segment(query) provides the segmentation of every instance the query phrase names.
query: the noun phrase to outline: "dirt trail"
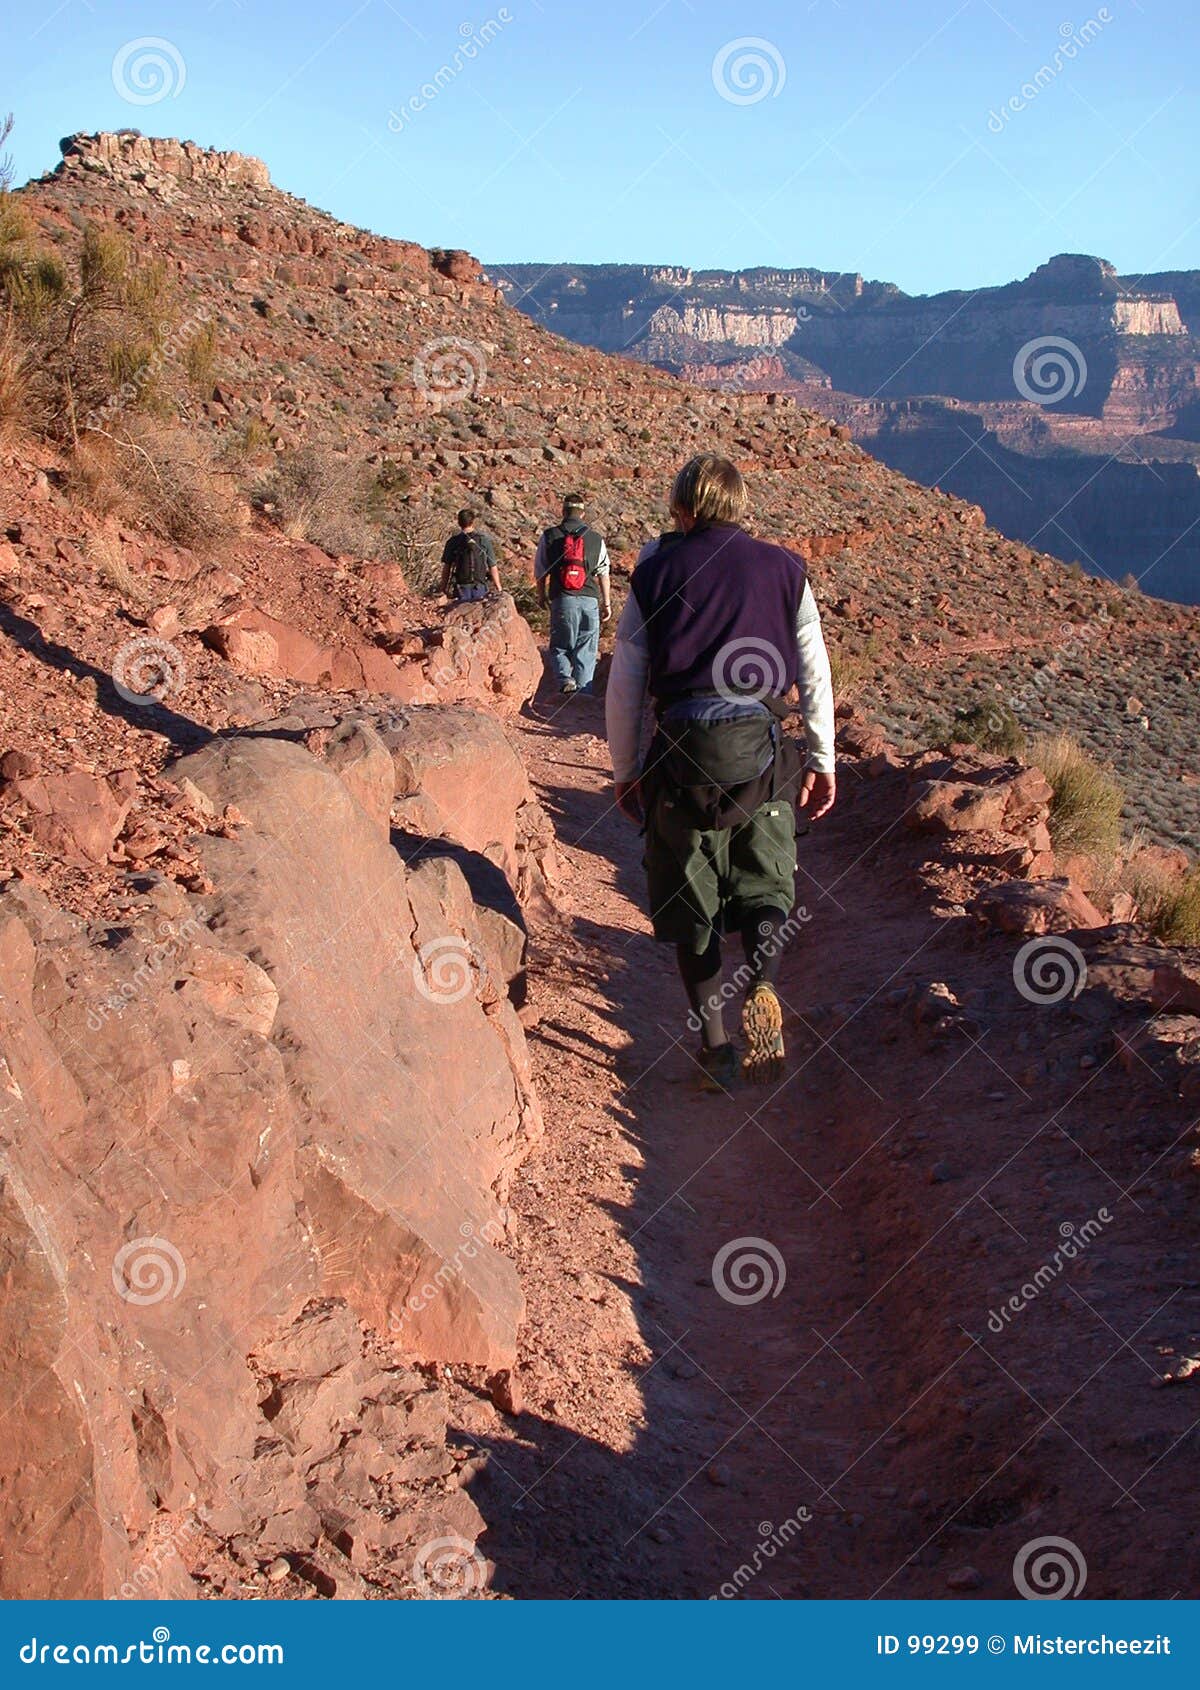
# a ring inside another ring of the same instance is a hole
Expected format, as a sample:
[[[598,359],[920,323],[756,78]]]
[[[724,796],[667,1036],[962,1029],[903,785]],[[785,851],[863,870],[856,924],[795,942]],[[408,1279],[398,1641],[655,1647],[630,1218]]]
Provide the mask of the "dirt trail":
[[[783,968],[790,1059],[781,1086],[728,1099],[698,1095],[681,991],[641,912],[640,841],[611,805],[600,704],[581,700],[521,724],[527,764],[558,828],[568,872],[569,925],[537,934],[531,968],[537,1061],[548,1136],[514,1194],[530,1313],[520,1373],[525,1409],[491,1432],[489,1476],[479,1492],[499,1589],[519,1597],[744,1595],[748,1597],[1015,1595],[1014,1558],[1033,1539],[1068,1538],[1088,1567],[1088,1596],[1195,1594],[1200,1563],[1184,1507],[1200,1399],[1187,1384],[1155,1392],[1156,1377],[1200,1342],[1200,1295],[1187,1186],[1166,1176],[1190,1123],[1149,1071],[1132,1082],[1113,1062],[1111,1043],[1083,1011],[1030,1006],[1012,988],[1010,947],[931,913],[916,873],[923,851],[900,824],[896,786],[845,775],[838,811],[802,840],[798,900],[809,917]],[[737,1303],[714,1287],[714,1258],[736,1241],[764,1264],[775,1294]],[[971,1018],[966,1029],[917,1027],[911,992],[946,980]],[[997,1327],[988,1318],[1089,1221],[1083,1249]]]

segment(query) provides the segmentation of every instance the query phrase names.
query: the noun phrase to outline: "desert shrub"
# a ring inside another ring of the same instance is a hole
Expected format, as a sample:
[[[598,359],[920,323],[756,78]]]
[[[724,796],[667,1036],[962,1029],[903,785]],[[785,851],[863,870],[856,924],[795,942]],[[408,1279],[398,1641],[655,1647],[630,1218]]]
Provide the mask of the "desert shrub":
[[[255,491],[256,500],[290,538],[306,540],[333,554],[378,555],[380,536],[369,510],[370,492],[365,465],[322,445],[310,445],[282,454]]]
[[[1120,845],[1120,822],[1125,794],[1117,779],[1067,735],[1040,736],[1029,746],[1029,760],[1044,772],[1053,792],[1049,824],[1056,851],[1090,853],[1102,860],[1112,857]]]
[[[854,699],[861,691],[868,677],[869,665],[864,655],[835,640],[829,640],[827,647],[829,656],[834,696],[838,701]]]
[[[65,267],[56,254],[36,247],[33,227],[23,211],[13,209],[8,195],[0,192],[0,289],[13,316],[35,333],[45,325],[54,307],[66,298],[69,285]]]
[[[526,576],[505,572],[502,576],[503,587],[512,597],[517,611],[536,632],[547,633],[549,628],[549,611],[538,603],[536,585]],[[610,629],[614,627],[619,615],[615,604],[613,622],[607,625]]]
[[[184,370],[193,389],[199,397],[206,400],[210,397],[216,382],[217,354],[217,332],[215,323],[210,318],[200,325],[185,342],[182,353]]]
[[[1157,863],[1138,858],[1138,843],[1129,845],[1130,861],[1121,869],[1118,886],[1133,898],[1139,919],[1156,932],[1162,919],[1167,905],[1179,885],[1179,877],[1169,873]]]
[[[372,492],[373,498],[384,502],[397,501],[407,496],[411,492],[413,481],[412,469],[409,465],[386,458],[380,465],[375,473]]]
[[[441,577],[441,555],[445,540],[454,527],[453,515],[439,509],[428,500],[402,495],[391,501],[380,523],[386,534],[387,555],[402,566],[407,584],[413,592],[428,593],[436,591]]]
[[[87,548],[87,556],[101,582],[122,599],[126,606],[140,613],[152,608],[156,601],[152,578],[148,572],[137,574],[127,562],[124,549],[118,540],[108,533],[102,533],[93,537]]]
[[[976,746],[981,750],[1005,756],[1023,757],[1026,745],[1026,735],[1011,708],[1000,700],[992,702],[982,702],[958,710],[951,730],[954,737]]]
[[[439,580],[441,550],[454,525],[454,508],[443,508],[411,494],[412,475],[407,466],[387,462],[377,466],[340,454],[327,445],[312,444],[281,455],[254,489],[254,502],[291,537],[305,539],[331,552],[374,557],[400,564],[413,591],[435,591]]]
[[[260,419],[249,418],[226,438],[222,450],[222,457],[233,466],[243,466],[270,445],[271,438],[270,431]]]
[[[218,471],[203,443],[179,425],[131,415],[112,431],[91,430],[82,435],[67,464],[68,490],[100,515],[113,515],[129,525],[142,527],[172,543],[203,550],[222,541],[240,525],[239,501],[229,478]]]
[[[97,224],[85,224],[76,253],[67,257],[44,243],[29,215],[10,193],[4,171],[0,167],[0,306],[7,320],[8,362],[18,362],[27,373],[27,397],[36,425],[72,446],[87,427],[109,428],[113,418],[135,409],[169,414],[180,375],[173,367],[167,339],[175,314],[176,300],[165,263],[136,250],[123,233]]]
[[[227,579],[219,569],[198,569],[195,575],[185,582],[161,580],[147,569],[137,572],[128,564],[124,547],[112,533],[102,533],[93,537],[88,547],[88,558],[101,582],[120,598],[124,606],[138,617],[145,617],[150,611],[169,604],[175,607],[183,630],[196,631],[209,625],[217,608],[228,596]]]

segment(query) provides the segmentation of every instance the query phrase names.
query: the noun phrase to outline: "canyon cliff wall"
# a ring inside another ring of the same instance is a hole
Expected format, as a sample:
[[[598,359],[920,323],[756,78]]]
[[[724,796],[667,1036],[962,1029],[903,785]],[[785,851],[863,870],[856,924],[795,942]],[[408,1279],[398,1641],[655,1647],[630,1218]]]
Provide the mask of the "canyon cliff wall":
[[[931,485],[944,485],[982,505],[992,522],[1098,574],[1139,576],[1147,590],[1191,603],[1200,599],[1200,545],[1194,537],[1200,510],[1200,276],[1190,271],[1124,279],[1103,259],[1060,254],[1017,283],[913,299],[886,284],[804,270],[696,271],[680,268],[499,266],[492,276],[511,301],[571,338],[619,350],[721,391],[787,391],[843,422],[885,463]]]

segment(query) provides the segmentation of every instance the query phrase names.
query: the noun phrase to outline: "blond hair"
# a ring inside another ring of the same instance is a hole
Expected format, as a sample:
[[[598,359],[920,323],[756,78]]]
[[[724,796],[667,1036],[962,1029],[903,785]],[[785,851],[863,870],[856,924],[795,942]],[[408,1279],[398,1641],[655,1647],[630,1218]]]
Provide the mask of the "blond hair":
[[[671,510],[688,515],[698,522],[735,523],[741,520],[747,508],[748,496],[743,478],[731,460],[710,453],[694,456],[679,470],[672,485],[669,502]]]

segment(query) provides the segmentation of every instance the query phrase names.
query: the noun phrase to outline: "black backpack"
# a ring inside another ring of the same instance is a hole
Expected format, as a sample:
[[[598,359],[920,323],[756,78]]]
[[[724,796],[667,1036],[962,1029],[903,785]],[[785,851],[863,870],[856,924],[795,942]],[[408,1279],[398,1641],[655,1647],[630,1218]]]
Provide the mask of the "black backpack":
[[[490,567],[486,551],[477,535],[463,531],[455,539],[453,558],[454,585],[487,585],[490,575]]]

